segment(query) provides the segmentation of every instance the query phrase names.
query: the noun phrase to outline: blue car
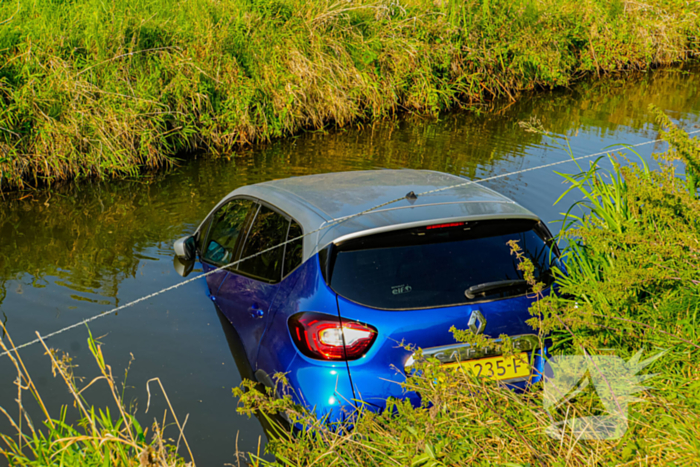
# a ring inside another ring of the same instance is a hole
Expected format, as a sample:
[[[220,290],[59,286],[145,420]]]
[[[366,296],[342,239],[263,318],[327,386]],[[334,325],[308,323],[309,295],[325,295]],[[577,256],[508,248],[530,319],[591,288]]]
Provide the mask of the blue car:
[[[332,420],[340,420],[360,405],[381,411],[388,397],[408,397],[418,404],[418,395],[405,392],[401,386],[414,361],[414,354],[401,343],[423,348],[423,355],[435,357],[446,366],[464,365],[481,375],[523,387],[538,380],[543,365],[536,333],[526,322],[531,317],[528,310],[534,299],[506,242],[517,239],[526,256],[534,262],[537,279],[552,285],[551,265],[557,263],[558,251],[547,228],[535,214],[492,190],[474,183],[425,195],[421,193],[465,183],[464,179],[449,174],[419,170],[375,170],[313,175],[266,182],[238,188],[221,200],[192,235],[176,241],[175,250],[182,263],[191,265],[198,258],[206,273],[242,260],[207,276],[209,297],[232,324],[240,337],[257,382],[274,388],[273,374],[286,373],[295,401]],[[450,330],[451,326],[495,338],[502,334],[511,336],[519,353],[509,357],[501,356],[498,347],[480,349],[456,342]],[[377,209],[370,209],[387,200],[402,199]]]

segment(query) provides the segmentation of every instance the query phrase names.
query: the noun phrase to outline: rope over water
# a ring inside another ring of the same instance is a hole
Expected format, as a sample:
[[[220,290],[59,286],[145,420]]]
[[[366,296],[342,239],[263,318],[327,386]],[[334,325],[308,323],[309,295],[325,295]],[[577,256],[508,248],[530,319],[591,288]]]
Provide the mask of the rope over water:
[[[288,244],[356,217],[358,217],[400,201],[406,199],[406,196],[391,200],[355,214],[335,219],[310,232],[278,244],[254,254],[217,268],[174,285],[135,300],[110,310],[83,320],[15,347],[10,351],[0,353],[0,358],[6,356],[12,351],[18,352],[20,350],[80,326],[85,325],[95,320],[115,313],[144,301],[208,276],[215,273]],[[621,145],[605,151],[555,162],[476,180],[469,180],[462,183],[414,194],[418,197],[436,193],[477,183],[481,183],[567,163],[604,155],[615,151],[647,145],[663,141],[661,138],[632,145]],[[689,135],[700,133],[700,129],[688,133]]]

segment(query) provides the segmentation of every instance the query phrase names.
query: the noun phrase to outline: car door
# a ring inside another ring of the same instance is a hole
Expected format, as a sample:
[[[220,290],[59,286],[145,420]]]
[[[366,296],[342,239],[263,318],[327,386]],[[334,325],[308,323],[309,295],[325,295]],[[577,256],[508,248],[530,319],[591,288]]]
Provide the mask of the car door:
[[[256,369],[258,347],[267,321],[267,314],[278,290],[284,263],[285,243],[290,224],[290,218],[284,214],[265,204],[261,204],[252,219],[245,239],[241,241],[239,257],[242,261],[231,269],[216,293],[216,301],[239,333],[251,365]],[[265,251],[278,245],[280,247]]]
[[[244,239],[251,221],[258,209],[257,203],[251,199],[238,198],[230,201],[219,208],[205,223],[198,235],[197,243],[198,251],[204,271],[209,272],[215,269],[232,263],[238,256],[242,240]],[[216,302],[216,296],[219,289],[228,273],[227,269],[222,269],[207,276],[207,283],[211,298]]]

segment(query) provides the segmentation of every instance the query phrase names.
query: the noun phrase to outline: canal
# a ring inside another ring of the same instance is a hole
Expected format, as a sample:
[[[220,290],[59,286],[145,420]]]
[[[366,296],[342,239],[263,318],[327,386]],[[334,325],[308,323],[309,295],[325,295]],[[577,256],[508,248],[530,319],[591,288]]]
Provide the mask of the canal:
[[[35,331],[46,334],[182,281],[172,268],[172,242],[193,229],[221,197],[239,186],[273,179],[333,171],[393,168],[441,170],[474,180],[514,172],[569,158],[563,150],[541,135],[524,131],[518,123],[537,121],[549,131],[568,138],[575,157],[599,152],[616,143],[635,144],[659,138],[647,106],[654,103],[688,131],[700,130],[700,68],[661,70],[579,83],[571,88],[521,95],[516,103],[505,101],[446,114],[435,120],[405,114],[401,119],[320,133],[310,133],[245,150],[232,159],[190,158],[171,171],[136,180],[112,182],[80,181],[69,186],[0,199],[0,315],[17,345],[35,338]],[[124,397],[137,408],[137,416],[144,427],[162,418],[166,403],[153,385],[151,408],[146,415],[147,379],[160,378],[181,421],[188,415],[185,432],[199,466],[233,464],[236,449],[255,452],[267,442],[259,421],[237,414],[237,403],[230,391],[242,381],[227,323],[221,321],[206,295],[205,281],[198,281],[93,322],[89,329],[102,343],[104,353],[120,383],[132,357]],[[561,214],[574,201],[573,197],[554,207],[553,203],[566,188],[556,171],[577,173],[576,164],[569,163],[492,180],[486,184],[540,215],[556,233]],[[50,411],[57,417],[60,406],[71,401],[63,382],[51,376],[50,362],[39,344],[20,351]],[[50,339],[49,346],[68,352],[77,366],[76,373],[90,380],[98,371],[86,345],[87,330],[81,326]],[[0,405],[16,416],[14,372],[8,358],[0,358]],[[83,395],[98,408],[110,403],[106,385],[96,384]],[[651,153],[665,150],[663,142],[638,147],[641,156],[651,161]],[[11,433],[10,425],[0,417],[0,432]],[[177,430],[171,427],[168,436],[177,439]],[[28,403],[28,409],[38,418],[37,409]]]

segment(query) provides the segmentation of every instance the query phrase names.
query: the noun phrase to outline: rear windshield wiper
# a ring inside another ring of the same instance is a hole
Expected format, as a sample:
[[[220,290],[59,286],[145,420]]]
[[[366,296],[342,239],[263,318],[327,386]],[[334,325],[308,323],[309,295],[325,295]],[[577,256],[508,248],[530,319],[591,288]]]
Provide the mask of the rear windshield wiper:
[[[464,292],[466,297],[469,299],[474,299],[477,294],[501,289],[526,287],[529,283],[525,280],[504,280],[502,281],[497,281],[479,284],[470,287]]]

